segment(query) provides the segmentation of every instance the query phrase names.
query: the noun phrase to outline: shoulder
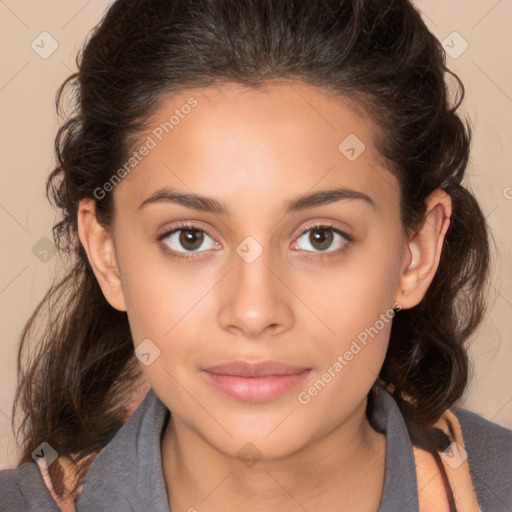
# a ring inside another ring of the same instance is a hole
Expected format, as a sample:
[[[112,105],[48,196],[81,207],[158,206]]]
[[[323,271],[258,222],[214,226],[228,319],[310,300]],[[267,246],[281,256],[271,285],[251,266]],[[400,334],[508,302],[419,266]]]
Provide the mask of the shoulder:
[[[512,430],[486,419],[474,412],[464,409],[459,409],[455,408],[450,410],[457,418],[460,424],[468,454],[468,458],[471,456],[475,457],[475,464],[483,469],[487,468],[489,465],[494,466],[499,463],[501,468],[510,470],[512,475]]]
[[[460,408],[454,408],[450,410],[457,418],[461,429],[471,475],[478,498],[483,510],[509,510],[512,503],[512,458],[512,430],[504,427],[486,419],[474,412]]]
[[[13,469],[0,471],[0,495],[2,498],[0,501],[0,512],[10,512],[15,511],[20,512],[38,510],[43,510],[46,512],[58,512],[59,509],[54,501],[45,485],[39,469],[36,463],[28,461]]]

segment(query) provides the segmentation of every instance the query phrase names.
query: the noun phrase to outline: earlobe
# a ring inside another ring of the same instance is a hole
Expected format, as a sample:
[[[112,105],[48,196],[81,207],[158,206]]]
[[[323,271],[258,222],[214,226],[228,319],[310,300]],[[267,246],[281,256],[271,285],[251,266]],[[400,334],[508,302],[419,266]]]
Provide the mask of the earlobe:
[[[426,208],[425,221],[419,230],[409,235],[407,246],[408,255],[400,278],[394,300],[402,305],[402,309],[412,308],[421,302],[431,283],[437,270],[446,233],[449,227],[451,212],[451,197],[442,189],[437,189],[426,198]]]
[[[121,279],[116,257],[114,242],[109,231],[98,222],[96,214],[95,201],[90,198],[80,199],[77,217],[78,232],[80,240],[85,250],[87,257],[104,295],[107,301],[116,309],[122,311],[126,311]]]

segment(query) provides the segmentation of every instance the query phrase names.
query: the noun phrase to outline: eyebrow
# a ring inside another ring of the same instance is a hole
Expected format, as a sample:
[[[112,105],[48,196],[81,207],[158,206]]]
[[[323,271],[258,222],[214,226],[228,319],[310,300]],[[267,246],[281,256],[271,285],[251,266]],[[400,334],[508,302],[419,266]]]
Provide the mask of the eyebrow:
[[[219,214],[229,215],[229,209],[221,202],[213,198],[186,193],[179,193],[167,188],[160,188],[138,206],[138,210],[152,203],[172,203],[181,205],[195,210]],[[363,201],[375,208],[378,207],[371,197],[361,192],[352,189],[340,188],[315,192],[298,197],[288,202],[286,208],[286,213],[301,211],[316,206],[323,205],[342,200],[353,199],[358,199]]]

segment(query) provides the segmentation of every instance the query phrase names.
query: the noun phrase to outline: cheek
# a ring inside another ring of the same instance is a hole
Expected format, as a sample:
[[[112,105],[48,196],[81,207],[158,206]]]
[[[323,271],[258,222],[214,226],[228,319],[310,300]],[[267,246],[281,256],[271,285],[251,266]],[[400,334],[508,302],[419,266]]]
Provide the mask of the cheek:
[[[392,322],[394,317],[392,297],[390,293],[381,293],[376,289],[360,281],[349,284],[354,284],[354,289],[348,286],[341,292],[331,295],[330,299],[329,311],[324,312],[329,324],[330,333],[317,338],[317,359],[323,363],[317,368],[321,372],[330,372],[330,375],[336,374],[334,388],[338,387],[345,392],[352,389],[356,394],[362,380],[370,384],[378,375],[386,354]],[[326,378],[330,383],[328,374]]]
[[[117,249],[119,254],[118,259],[121,270],[123,291],[133,336],[137,344],[137,338],[154,336],[161,339],[186,313],[200,297],[202,287],[198,277],[190,273],[190,266],[185,270],[186,265],[174,262],[158,247],[157,242],[136,236],[132,233],[119,231]]]
[[[195,372],[197,354],[203,351],[200,338],[197,334],[197,329],[190,321],[197,315],[204,315],[201,300],[201,286],[190,286],[190,279],[185,279],[182,271],[181,276],[171,272],[164,272],[159,266],[149,266],[143,272],[136,268],[126,282],[126,303],[129,322],[135,348],[144,342],[150,347],[151,359],[147,366],[140,358],[140,366],[151,386],[162,396],[166,396],[168,405],[176,405],[173,396],[182,396],[179,383],[187,381],[190,372]],[[146,340],[151,340],[149,346]]]
[[[309,273],[308,278],[301,283],[300,295],[307,298],[308,303],[329,328],[329,332],[336,338],[345,340],[353,338],[366,328],[373,326],[382,315],[393,316],[392,308],[396,291],[400,278],[402,260],[400,243],[397,236],[396,242],[385,245],[378,239],[364,247],[355,247],[335,264],[326,267],[313,275]],[[383,329],[379,321],[379,326]]]
[[[204,266],[174,262],[158,248],[152,247],[141,248],[140,242],[133,242],[130,249],[130,240],[126,237],[120,247],[125,250],[120,262],[123,273],[123,288],[131,333],[136,347],[144,340],[149,339],[157,348],[158,358],[148,366],[140,364],[152,386],[157,387],[162,383],[174,382],[172,376],[180,382],[187,381],[188,372],[194,372],[201,359],[200,355],[206,351],[210,337],[204,334],[212,329],[212,301],[215,295],[211,290],[219,276]]]
[[[307,296],[312,309],[328,328],[317,322],[322,335],[316,335],[318,352],[316,358],[323,363],[319,370],[335,373],[331,389],[341,391],[351,388],[357,393],[357,385],[363,378],[370,386],[378,374],[386,354],[392,322],[395,314],[393,308],[395,293],[399,280],[402,262],[401,255],[402,246],[399,233],[393,236],[387,235],[388,244],[384,244],[384,237],[373,239],[371,246],[353,249],[339,265],[310,281],[301,291],[302,296]],[[331,368],[337,361],[336,368]],[[342,362],[337,360],[340,355]]]
[[[348,303],[353,302],[366,310],[366,320],[371,320],[374,316],[384,312],[393,305],[396,290],[400,280],[403,258],[405,241],[398,225],[389,226],[383,225],[378,229],[374,229],[363,246],[356,249],[352,255],[344,277],[346,284],[345,288],[346,294],[343,298]]]
[[[317,362],[315,379],[309,386],[302,389],[302,393],[298,397],[298,402],[305,407],[309,415],[327,418],[334,423],[357,407],[367,394],[378,376],[386,355],[391,327],[394,316],[393,305],[393,283],[384,272],[368,272],[367,267],[364,272],[344,275],[340,272],[339,279],[333,278],[329,285],[328,293],[317,299],[323,301],[324,309],[318,313],[329,325],[329,332],[325,329],[321,329],[322,335],[315,334],[311,331],[311,338],[315,340],[313,358]]]

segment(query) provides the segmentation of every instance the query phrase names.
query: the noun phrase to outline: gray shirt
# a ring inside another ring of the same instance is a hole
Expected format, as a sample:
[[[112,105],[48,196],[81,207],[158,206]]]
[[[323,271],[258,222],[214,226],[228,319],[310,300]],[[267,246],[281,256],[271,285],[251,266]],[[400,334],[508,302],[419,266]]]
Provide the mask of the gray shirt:
[[[88,470],[83,482],[84,489],[76,501],[77,512],[148,512],[170,512],[161,463],[160,439],[169,419],[169,411],[151,388],[137,409],[112,440],[98,455]],[[468,457],[470,472],[479,502],[483,512],[512,512],[512,431],[489,421],[474,413],[464,409],[452,409],[460,423]],[[376,428],[385,430],[387,439],[385,476],[383,494],[378,512],[418,512],[417,486],[414,461],[411,443],[401,412],[392,396],[383,387],[378,387],[374,396],[374,404],[368,421]],[[35,462],[25,462],[15,469],[0,471],[0,512],[21,512],[25,511],[58,512],[58,508],[50,496]],[[202,510],[199,503],[190,503],[190,509]]]

